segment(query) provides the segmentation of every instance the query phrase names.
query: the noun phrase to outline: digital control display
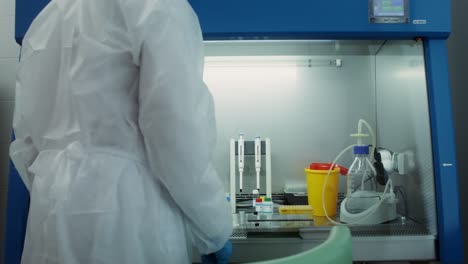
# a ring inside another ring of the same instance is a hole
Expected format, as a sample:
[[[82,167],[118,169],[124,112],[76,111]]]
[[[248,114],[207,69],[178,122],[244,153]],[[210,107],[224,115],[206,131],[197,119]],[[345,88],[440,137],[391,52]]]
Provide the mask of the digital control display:
[[[370,23],[380,24],[385,23],[409,23],[410,18],[409,15],[409,0],[369,0],[369,19]]]
[[[404,0],[374,0],[373,2],[374,16],[377,17],[394,17],[401,16],[401,17],[405,15],[405,4]]]

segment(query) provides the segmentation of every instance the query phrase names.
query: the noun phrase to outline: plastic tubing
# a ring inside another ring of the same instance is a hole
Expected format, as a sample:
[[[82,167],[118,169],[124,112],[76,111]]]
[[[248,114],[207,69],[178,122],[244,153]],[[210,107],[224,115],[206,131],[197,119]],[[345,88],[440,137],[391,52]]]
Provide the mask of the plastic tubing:
[[[372,211],[359,220],[353,223],[347,223],[347,224],[335,221],[331,219],[327,212],[325,205],[325,193],[328,180],[332,170],[335,166],[338,161],[345,152],[352,148],[356,146],[356,143],[347,147],[339,153],[332,163],[330,167],[326,176],[322,190],[322,205],[326,218],[332,223],[336,225],[345,225],[345,226],[358,224],[367,218],[376,211],[379,206],[385,201],[382,199],[371,207],[368,209],[372,209]],[[369,155],[373,158],[373,153],[375,149],[376,145],[376,140],[374,132],[368,122],[361,118],[358,123],[358,133],[361,134],[362,132],[362,125],[364,124],[367,128],[372,138],[372,152],[371,150],[372,155]],[[383,196],[388,192],[392,192],[393,186],[391,179],[389,179],[386,184],[384,189]],[[375,173],[375,169],[373,172]]]
[[[327,212],[325,205],[325,194],[326,188],[330,174],[332,170],[337,162],[345,152],[357,145],[353,144],[347,147],[343,150],[338,155],[334,160],[331,165],[326,176],[323,186],[322,191],[322,205],[326,218],[332,223],[336,225],[347,225],[339,222],[337,222],[330,218]]]
[[[362,177],[361,182],[361,190],[364,191],[364,186],[366,181],[372,177],[367,176],[369,177]],[[372,164],[367,158],[366,160],[369,166],[369,169],[370,167],[374,176],[378,174],[377,173]],[[353,165],[349,166],[352,167],[353,167]]]
[[[362,125],[365,125],[369,132],[371,136],[372,140],[372,147],[370,153],[369,157],[370,155],[371,160],[374,160],[374,153],[376,146],[376,138],[373,130],[369,123],[363,119],[360,119],[358,122],[358,133],[361,134],[362,132]]]

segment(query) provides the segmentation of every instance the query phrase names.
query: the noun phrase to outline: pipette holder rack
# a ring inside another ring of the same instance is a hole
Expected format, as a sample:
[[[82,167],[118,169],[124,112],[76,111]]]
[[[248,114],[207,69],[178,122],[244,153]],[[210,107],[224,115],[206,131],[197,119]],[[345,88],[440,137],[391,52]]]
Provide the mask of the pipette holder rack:
[[[230,141],[230,201],[233,215],[236,213],[236,194],[238,189],[236,185],[236,172],[238,149],[238,141],[232,138]],[[265,157],[265,161],[266,183],[265,185],[266,189],[266,198],[272,198],[272,180],[271,173],[271,141],[269,138],[265,138],[265,139],[261,141],[261,155]],[[255,141],[244,141],[244,156],[255,156]]]

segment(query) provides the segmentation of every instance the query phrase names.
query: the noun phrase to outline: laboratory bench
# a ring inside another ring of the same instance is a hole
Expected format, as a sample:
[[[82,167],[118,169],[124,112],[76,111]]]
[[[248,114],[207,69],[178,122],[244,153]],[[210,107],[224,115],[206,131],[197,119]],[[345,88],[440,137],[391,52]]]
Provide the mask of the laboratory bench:
[[[316,217],[305,215],[280,215],[276,206],[273,214],[267,215],[254,213],[251,207],[237,208],[245,213],[233,215],[234,230],[231,240],[233,244],[234,251],[232,259],[234,263],[241,263],[271,259],[292,255],[313,248],[326,240],[333,225],[326,217]],[[384,224],[367,226],[363,225],[350,226],[353,238],[353,257],[355,261],[392,261],[399,260],[403,261],[428,260],[436,260],[436,235],[432,234],[424,225],[406,217],[402,216],[395,220]],[[285,203],[276,196],[275,205]],[[344,196],[339,194],[338,208]],[[338,213],[332,220],[339,221]]]

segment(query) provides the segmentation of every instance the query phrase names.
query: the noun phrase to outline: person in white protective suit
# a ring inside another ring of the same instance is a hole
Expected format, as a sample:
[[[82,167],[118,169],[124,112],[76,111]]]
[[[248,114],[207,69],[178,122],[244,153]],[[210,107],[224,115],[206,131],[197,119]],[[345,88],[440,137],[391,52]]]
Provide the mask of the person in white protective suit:
[[[212,155],[216,138],[213,98],[202,80],[204,57],[201,31],[196,15],[186,0],[52,0],[34,21],[24,39],[17,81],[14,127],[16,139],[11,146],[10,155],[31,195],[29,215],[22,263],[100,264],[105,263],[191,263],[192,245],[203,255],[222,251],[232,232],[232,218],[222,183],[212,165]]]

